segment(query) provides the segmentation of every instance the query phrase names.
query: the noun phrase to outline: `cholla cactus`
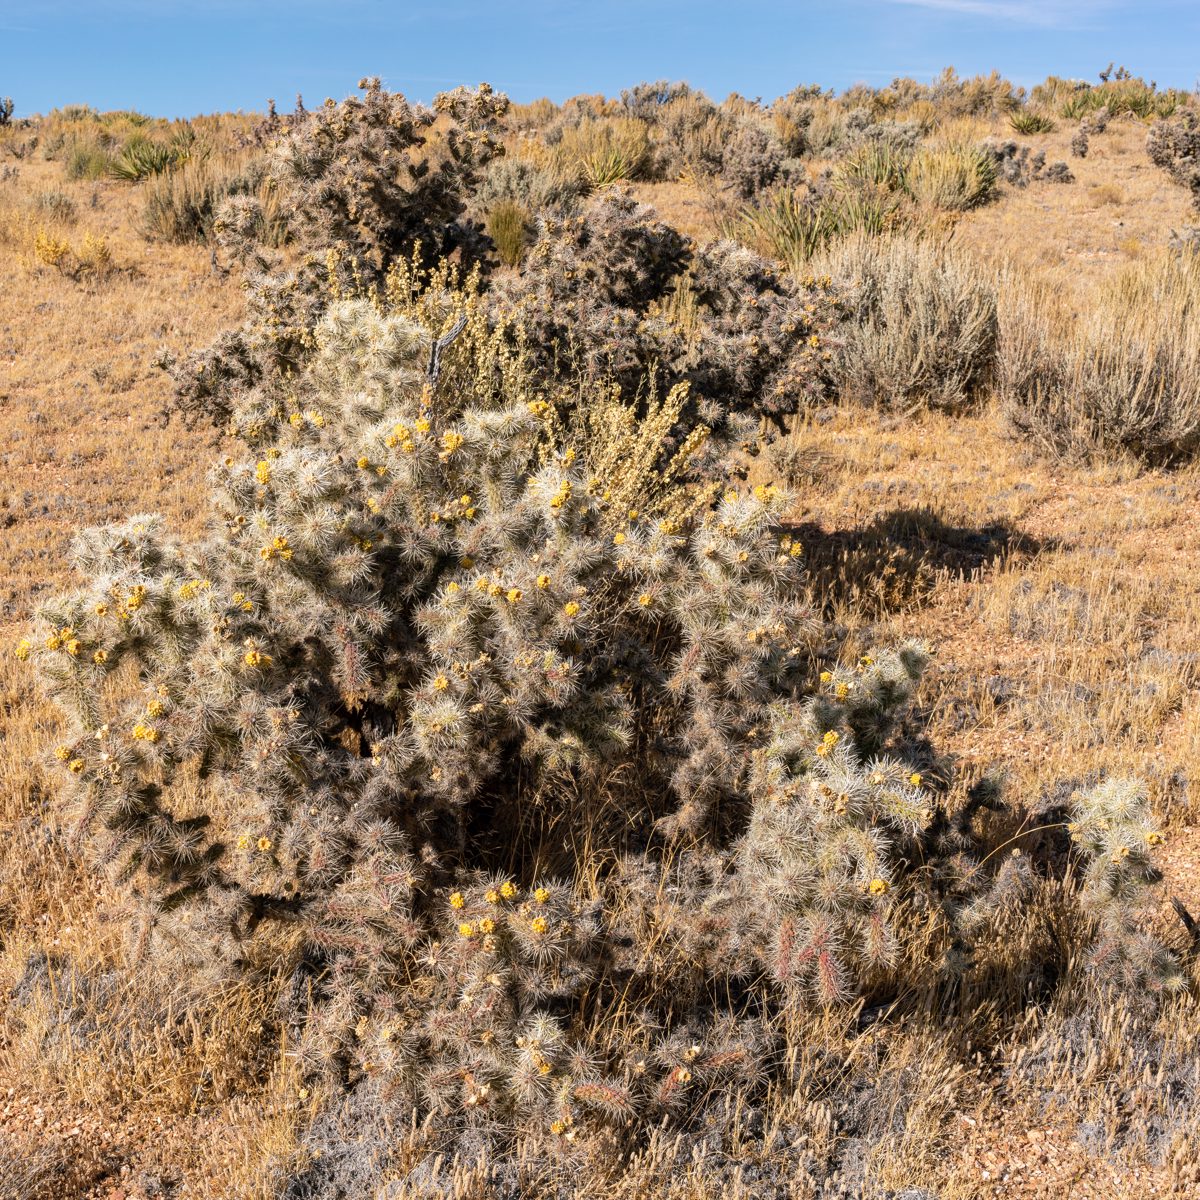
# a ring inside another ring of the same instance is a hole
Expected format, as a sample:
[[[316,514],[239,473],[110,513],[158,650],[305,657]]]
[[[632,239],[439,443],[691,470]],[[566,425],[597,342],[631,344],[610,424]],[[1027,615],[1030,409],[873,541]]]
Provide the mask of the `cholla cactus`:
[[[315,255],[323,268],[328,252],[335,251],[348,282],[351,271],[368,280],[382,278],[392,260],[420,243],[433,258],[452,249],[460,232],[454,228],[477,174],[501,149],[495,132],[509,102],[485,85],[474,91],[462,88],[436,96],[432,110],[410,104],[401,94],[383,91],[379,79],[365,79],[358,84],[364,96],[325,106],[310,115],[291,136],[277,142],[267,176],[280,191],[299,250]],[[411,155],[415,149],[424,151],[424,162]],[[435,120],[445,122],[434,135]]]
[[[622,191],[606,191],[574,215],[541,214],[539,235],[526,256],[523,270],[482,293],[483,277],[470,278],[474,236],[461,218],[481,173],[499,151],[493,134],[507,103],[486,88],[438,97],[435,144],[433,114],[364,80],[365,95],[288,122],[281,119],[269,171],[300,253],[297,267],[287,268],[262,245],[257,200],[238,196],[223,207],[217,225],[221,242],[243,265],[248,301],[248,322],[184,364],[163,360],[176,376],[176,404],[187,415],[227,424],[240,396],[254,391],[266,411],[289,404],[289,380],[303,370],[312,349],[315,326],[330,303],[346,297],[391,294],[398,270],[410,281],[401,291],[435,286],[431,262],[456,249],[464,288],[478,292],[491,329],[511,332],[528,367],[548,385],[552,400],[569,400],[581,374],[589,383],[618,384],[626,397],[645,396],[651,372],[665,391],[684,381],[692,387],[689,404],[672,436],[677,447],[703,427],[710,441],[692,469],[722,476],[731,457],[761,440],[755,418],[777,421],[824,392],[827,333],[842,315],[829,285],[795,282],[746,251],[721,243],[695,251],[692,243]],[[490,175],[487,187],[531,189],[538,183],[515,169]],[[443,278],[444,309],[462,309],[462,299]]]
[[[1006,182],[1016,187],[1023,188],[1035,181],[1066,183],[1074,182],[1074,177],[1065,162],[1059,160],[1047,166],[1045,150],[1040,150],[1032,153],[1028,145],[988,138],[981,144],[994,161],[997,174]],[[1076,156],[1083,157],[1086,153],[1086,140],[1085,136],[1084,154]]]
[[[14,103],[11,97],[6,96],[0,103],[0,128],[11,124],[14,111]]]
[[[614,190],[592,201],[577,217],[561,222],[544,221],[521,278],[507,281],[492,298],[493,311],[521,326],[542,360],[542,371],[615,380],[627,396],[636,396],[653,368],[665,386],[688,382],[693,398],[678,440],[701,424],[711,432],[706,463],[724,473],[738,449],[756,442],[756,419],[778,420],[822,395],[827,383],[828,340],[842,312],[830,280],[794,281],[751,252],[728,241],[693,249],[688,241],[627,195]],[[682,292],[691,306],[682,316],[676,302]]]
[[[763,720],[763,706],[799,691],[812,621],[796,590],[800,560],[778,544],[772,491],[730,495],[692,530],[611,509],[570,448],[540,463],[540,417],[529,409],[461,412],[430,409],[422,371],[430,340],[420,327],[352,301],[335,307],[319,327],[312,369],[295,383],[295,408],[270,410],[255,396],[234,414],[232,427],[255,451],[253,461],[228,460],[213,479],[223,533],[198,547],[179,548],[150,517],[83,535],[75,553],[90,586],[42,613],[38,652],[46,677],[77,723],[59,755],[112,859],[157,878],[168,893],[211,886],[249,908],[307,908],[354,911],[381,872],[396,915],[421,875],[408,850],[443,855],[463,845],[473,802],[487,795],[497,833],[537,797],[636,762],[649,798],[694,756],[713,754],[702,730],[719,723],[730,753],[706,787],[712,800],[739,791],[743,770],[736,749]],[[230,808],[223,829],[176,820],[162,803],[161,783],[195,754]],[[128,661],[136,663],[146,690],[133,706],[106,711],[103,681]],[[380,932],[368,923],[355,935],[371,940]]]
[[[431,108],[410,104],[402,94],[385,92],[376,78],[359,82],[364,95],[274,121],[265,180],[288,217],[288,234],[298,253],[288,267],[261,242],[263,223],[260,202],[253,196],[235,196],[220,209],[213,228],[221,245],[243,268],[248,300],[248,320],[243,329],[225,335],[215,347],[180,364],[165,361],[176,379],[176,405],[190,418],[227,422],[231,408],[226,382],[270,385],[298,368],[311,348],[312,331],[332,299],[379,290],[395,262],[419,254],[427,266],[456,250],[466,262],[477,261],[486,251],[486,236],[464,217],[469,196],[487,165],[503,151],[496,134],[509,102],[487,85],[440,94]]]
[[[1154,848],[1165,840],[1151,820],[1146,789],[1140,781],[1116,779],[1105,782],[1085,793],[1077,793],[1072,803],[1071,839],[1083,854],[1084,870],[1081,898],[1085,911],[1098,923],[1098,938],[1090,956],[1090,965],[1108,980],[1118,978],[1130,984],[1177,990],[1187,985],[1177,957],[1141,929],[1139,920],[1147,906],[1149,886],[1160,878],[1152,862]]]
[[[1112,117],[1112,113],[1107,105],[1103,105],[1081,119],[1078,128],[1071,141],[1071,152],[1074,157],[1086,158],[1089,150],[1090,137],[1105,132]]]
[[[214,532],[196,546],[177,544],[152,516],[82,534],[75,550],[87,587],[47,605],[21,655],[34,658],[71,723],[54,755],[97,859],[145,899],[142,944],[209,976],[247,963],[271,928],[294,931],[288,943],[319,981],[299,1045],[308,1070],[387,1080],[398,1097],[463,1129],[514,1120],[543,1122],[563,1136],[579,1122],[657,1119],[701,1103],[712,1087],[756,1085],[768,1036],[756,1021],[701,1019],[715,984],[765,987],[794,1000],[842,1001],[896,953],[888,917],[899,859],[930,803],[919,777],[886,756],[889,725],[906,702],[924,657],[915,647],[827,673],[813,696],[812,661],[823,628],[802,596],[802,550],[777,524],[783,500],[772,487],[734,488],[688,517],[654,517],[609,480],[590,476],[589,444],[563,445],[543,402],[462,409],[426,379],[430,332],[359,299],[334,304],[314,330],[314,353],[280,405],[256,389],[235,391],[231,427],[252,452],[214,470]],[[707,937],[711,954],[666,990],[639,934],[674,888],[677,945]],[[628,869],[588,893],[580,847],[590,843],[627,856]],[[596,1018],[615,994],[626,997],[619,1026]]]
[[[785,154],[784,148],[776,136],[755,120],[746,120],[739,123],[732,135],[726,143],[722,157],[721,173],[726,182],[745,200],[778,181],[783,169]]]
[[[1178,183],[1190,190],[1194,204],[1200,209],[1200,118],[1193,110],[1183,109],[1176,121],[1157,121],[1147,135],[1147,151],[1152,163],[1164,170]]]

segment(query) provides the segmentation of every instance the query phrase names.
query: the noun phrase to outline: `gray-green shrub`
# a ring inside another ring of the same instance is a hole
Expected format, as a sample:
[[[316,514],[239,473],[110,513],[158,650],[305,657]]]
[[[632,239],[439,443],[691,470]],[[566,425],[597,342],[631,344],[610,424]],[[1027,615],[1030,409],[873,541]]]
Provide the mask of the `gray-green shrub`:
[[[911,412],[925,407],[953,411],[968,407],[978,398],[993,368],[998,328],[996,290],[960,258],[932,244],[902,236],[879,238],[856,236],[836,243],[815,260],[814,267],[844,282],[850,289],[846,300],[852,319],[840,331],[832,368],[835,387],[855,401]]]

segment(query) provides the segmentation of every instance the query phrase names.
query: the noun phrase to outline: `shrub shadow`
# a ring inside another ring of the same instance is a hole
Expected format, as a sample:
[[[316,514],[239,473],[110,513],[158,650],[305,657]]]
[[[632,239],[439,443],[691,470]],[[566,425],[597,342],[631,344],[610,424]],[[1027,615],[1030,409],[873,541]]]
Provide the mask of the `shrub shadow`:
[[[830,531],[811,521],[787,525],[786,532],[803,544],[813,596],[828,618],[849,610],[870,617],[915,608],[927,601],[940,581],[968,578],[972,573],[1016,555],[1031,556],[1049,545],[1000,521],[977,527],[950,525],[930,508],[901,508],[879,515],[866,524],[850,529]]]

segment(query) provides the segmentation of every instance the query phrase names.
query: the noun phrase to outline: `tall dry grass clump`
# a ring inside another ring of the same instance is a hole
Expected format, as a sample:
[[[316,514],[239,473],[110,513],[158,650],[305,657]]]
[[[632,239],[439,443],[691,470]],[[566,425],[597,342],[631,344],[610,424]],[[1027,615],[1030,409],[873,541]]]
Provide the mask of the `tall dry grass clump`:
[[[904,236],[872,238],[859,235],[834,244],[813,265],[849,285],[851,320],[839,333],[841,341],[832,365],[835,383],[847,397],[859,402],[912,412],[925,407],[955,411],[974,403],[987,380],[993,363],[997,334],[997,303],[994,289],[966,262],[933,243]]]
[[[945,143],[941,145],[920,148],[910,161],[905,172],[905,186],[918,205],[948,212],[966,211],[988,201],[994,193],[997,181],[997,171],[994,158],[984,146],[968,143]]]
[[[1200,445],[1200,329],[1195,318],[1200,304],[1200,260],[1194,253],[1164,254],[1141,261],[1094,294],[1092,305],[1079,315],[1063,313],[1057,296],[1011,279],[1003,289],[998,385],[1012,427],[1054,454],[1077,458],[1097,454],[1129,454],[1148,463],[1169,464],[1190,457]]]
[[[533,233],[533,220],[529,209],[514,201],[502,200],[492,207],[487,216],[487,230],[494,243],[501,262],[510,267],[518,267],[524,257]]]
[[[190,159],[177,168],[159,173],[146,183],[142,227],[150,238],[180,244],[211,239],[218,210],[233,195],[255,196],[260,208],[259,221],[263,243],[278,247],[286,240],[286,217],[272,189],[262,183],[262,166],[243,155],[203,155]]]
[[[623,180],[635,180],[643,173],[650,151],[648,127],[641,121],[625,117],[588,118],[577,124],[564,127],[554,149],[558,169],[578,173],[591,187],[601,187]]]

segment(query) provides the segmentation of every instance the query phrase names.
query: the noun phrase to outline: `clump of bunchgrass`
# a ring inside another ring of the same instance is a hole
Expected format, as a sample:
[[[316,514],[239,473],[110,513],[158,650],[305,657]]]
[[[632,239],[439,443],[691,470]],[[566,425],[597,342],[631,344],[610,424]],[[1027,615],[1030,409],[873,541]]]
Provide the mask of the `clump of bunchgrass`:
[[[967,143],[948,143],[940,146],[923,147],[913,156],[904,173],[904,185],[918,205],[950,212],[968,210],[987,202],[994,194],[997,178],[996,162],[985,147]]]
[[[500,260],[507,266],[514,267],[519,266],[524,257],[530,241],[532,222],[530,211],[520,204],[512,201],[499,201],[489,212],[487,218],[487,230],[495,245]]]
[[[1011,283],[1003,291],[998,387],[1013,427],[1052,453],[1074,458],[1127,454],[1147,462],[1165,464],[1185,460],[1200,446],[1200,389],[1194,314],[1198,296],[1196,258],[1187,253],[1148,258],[1125,272],[1095,296],[1091,308],[1079,320],[1065,321],[1054,298]]]

